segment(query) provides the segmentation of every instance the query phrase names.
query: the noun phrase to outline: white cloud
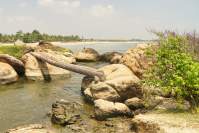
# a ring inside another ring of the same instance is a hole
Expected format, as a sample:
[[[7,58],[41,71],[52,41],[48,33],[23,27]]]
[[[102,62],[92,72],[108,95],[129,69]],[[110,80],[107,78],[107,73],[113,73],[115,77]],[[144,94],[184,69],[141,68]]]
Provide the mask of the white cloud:
[[[112,15],[114,13],[114,9],[113,5],[95,5],[91,7],[91,13],[93,16],[100,17]]]
[[[68,13],[66,14],[74,13],[72,12],[80,7],[80,1],[78,0],[38,0],[38,5],[44,7],[52,9],[52,10],[57,12],[60,13]]]

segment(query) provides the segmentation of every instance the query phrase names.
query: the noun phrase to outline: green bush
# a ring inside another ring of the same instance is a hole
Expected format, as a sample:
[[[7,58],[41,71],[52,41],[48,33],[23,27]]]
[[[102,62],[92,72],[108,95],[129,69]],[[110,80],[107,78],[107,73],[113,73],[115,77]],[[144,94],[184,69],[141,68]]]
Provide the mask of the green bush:
[[[161,88],[165,91],[171,94],[173,94],[176,99],[181,100],[188,100],[190,103],[192,108],[198,107],[199,103],[199,63],[193,59],[193,57],[187,52],[188,50],[187,48],[188,44],[187,37],[182,35],[176,35],[174,34],[168,33],[166,34],[161,34],[159,35],[160,39],[160,45],[155,55],[157,61],[153,67],[152,68],[147,74],[146,79],[145,81],[151,85],[154,85]]]
[[[25,46],[17,46],[13,45],[10,45],[6,46],[0,46],[0,54],[8,54],[15,57],[19,59],[21,58],[24,52],[25,48]]]

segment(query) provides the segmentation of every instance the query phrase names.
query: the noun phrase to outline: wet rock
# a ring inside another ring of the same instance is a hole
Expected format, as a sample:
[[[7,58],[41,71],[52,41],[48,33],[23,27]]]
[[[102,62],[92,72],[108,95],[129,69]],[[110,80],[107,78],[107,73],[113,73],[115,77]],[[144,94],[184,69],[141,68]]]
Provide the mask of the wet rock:
[[[117,116],[124,116],[133,117],[133,114],[129,108],[124,104],[116,102],[117,103],[110,102],[105,100],[99,99],[97,100],[94,101],[95,106],[94,104],[95,110],[95,115],[96,119],[101,120],[105,120],[105,119]]]
[[[108,63],[115,64],[120,63],[121,57],[122,57],[122,53],[116,52],[107,52],[105,53],[100,56],[100,60],[106,62],[110,62]]]
[[[55,133],[53,131],[46,129],[45,128],[45,127],[40,124],[33,124],[31,125],[25,126],[14,128],[16,129],[11,129],[5,132],[6,133]]]
[[[106,81],[101,82],[95,79],[96,78],[89,79],[89,77],[85,77],[82,82],[82,91],[89,99],[93,100],[98,99],[102,99],[110,101],[124,101],[127,99],[134,97],[142,97],[142,90],[139,84],[140,80],[140,79],[135,76],[129,68],[124,65],[120,64],[111,64],[113,65],[108,65],[101,68],[99,70],[104,72]]]
[[[81,106],[76,103],[72,103],[64,100],[60,100],[60,101],[55,102],[57,103],[52,104],[52,113],[51,120],[54,124],[58,124],[63,126],[70,125],[76,123],[76,122],[81,120],[81,117],[79,113],[78,114],[79,106]]]
[[[0,62],[0,84],[7,84],[12,83],[18,80],[18,76],[16,72],[10,65],[6,63]]]
[[[143,100],[140,99],[136,97],[129,99],[125,101],[125,104],[131,109],[136,110],[137,109],[144,108],[144,104]]]
[[[98,52],[95,50],[91,48],[84,48],[84,49],[80,51],[75,54],[75,57],[77,61],[88,62],[93,62],[98,61],[100,56]]]
[[[39,60],[35,58],[35,57],[28,53],[29,54],[25,54],[22,58],[25,65],[25,76],[30,80],[50,80],[60,78],[67,78],[71,76],[70,72],[67,70],[60,68],[56,67],[45,62]],[[51,56],[55,56],[59,59],[63,61],[68,61],[68,59],[63,56],[59,55],[52,54]]]
[[[7,54],[0,54],[0,62],[3,62],[8,64],[12,66],[19,75],[23,75],[25,72],[25,70],[23,62],[21,60],[17,59],[14,57]]]

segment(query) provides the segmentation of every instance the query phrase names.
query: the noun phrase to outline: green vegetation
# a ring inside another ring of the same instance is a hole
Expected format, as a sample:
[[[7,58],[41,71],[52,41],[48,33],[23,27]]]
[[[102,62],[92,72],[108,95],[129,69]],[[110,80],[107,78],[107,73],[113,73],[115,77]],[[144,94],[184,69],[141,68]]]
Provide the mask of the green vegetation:
[[[152,68],[146,75],[146,80],[144,81],[150,85],[156,86],[161,88],[166,92],[170,94],[180,101],[183,100],[188,100],[190,103],[193,109],[199,105],[199,62],[195,60],[194,60],[193,56],[190,51],[190,46],[191,46],[189,38],[185,35],[179,35],[169,32],[165,33],[158,34],[160,38],[160,44],[159,48],[155,54],[156,62],[154,66]]]
[[[19,59],[21,58],[24,52],[25,48],[25,46],[19,46],[11,45],[9,46],[0,46],[0,54],[8,54],[15,57]]]
[[[0,42],[6,43],[7,42],[11,43],[17,41],[15,40],[20,40],[26,43],[32,43],[41,41],[41,40],[50,42],[57,41],[65,42],[72,41],[79,41],[81,40],[79,36],[76,35],[76,36],[71,35],[71,36],[54,35],[42,34],[37,30],[35,30],[31,33],[23,33],[22,31],[18,31],[15,35],[6,35],[0,34]]]

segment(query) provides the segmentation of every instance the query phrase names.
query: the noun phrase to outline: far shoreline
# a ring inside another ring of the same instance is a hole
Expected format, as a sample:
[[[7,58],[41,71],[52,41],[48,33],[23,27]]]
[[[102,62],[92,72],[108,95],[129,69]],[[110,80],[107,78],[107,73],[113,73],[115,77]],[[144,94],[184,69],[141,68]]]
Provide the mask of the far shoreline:
[[[116,44],[120,44],[122,43],[127,44],[131,43],[140,44],[145,44],[155,42],[153,41],[79,41],[79,42],[77,41],[75,42],[49,42],[53,44],[53,45],[60,46],[75,45],[81,45],[85,44],[89,45],[96,44],[114,44],[112,43]],[[16,44],[14,43],[0,43],[0,46],[11,46]],[[39,42],[35,42],[37,43],[23,43],[26,45],[31,46],[35,46],[39,44]],[[20,45],[21,44],[17,44],[15,45]]]

